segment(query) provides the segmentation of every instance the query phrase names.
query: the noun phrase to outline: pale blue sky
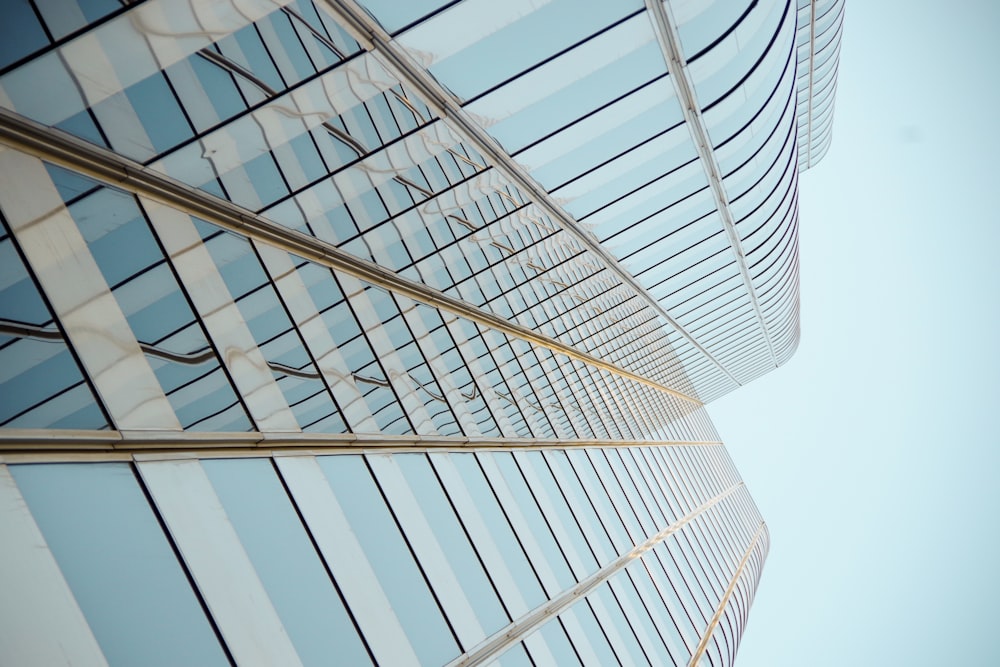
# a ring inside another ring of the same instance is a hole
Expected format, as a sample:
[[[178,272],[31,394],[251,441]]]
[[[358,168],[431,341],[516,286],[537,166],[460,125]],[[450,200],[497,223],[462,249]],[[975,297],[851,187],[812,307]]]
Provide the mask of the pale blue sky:
[[[1000,216],[994,201],[1000,188],[1000,37],[1000,2],[946,3],[856,0],[848,2],[836,104],[833,146],[824,160],[800,180],[800,234],[802,337],[798,352],[786,366],[710,405],[710,413],[771,529],[771,549],[737,663],[741,667],[896,665],[1000,665],[1000,634],[995,629],[1000,579],[1000,436],[994,423],[1000,408]]]

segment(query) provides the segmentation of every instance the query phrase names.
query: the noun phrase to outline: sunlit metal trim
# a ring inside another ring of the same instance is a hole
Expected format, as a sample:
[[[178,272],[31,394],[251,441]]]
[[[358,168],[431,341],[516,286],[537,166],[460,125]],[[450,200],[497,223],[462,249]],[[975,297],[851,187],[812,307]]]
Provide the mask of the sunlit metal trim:
[[[707,648],[715,629],[725,612],[729,600],[738,583],[748,561],[765,529],[765,524],[762,520],[759,527],[733,575],[729,584],[714,614],[702,636],[699,644],[692,656],[688,667],[696,667]]]
[[[208,453],[238,456],[242,452],[250,452],[254,455],[305,450],[321,453],[336,453],[361,450],[425,451],[450,450],[472,451],[526,449],[565,449],[576,448],[722,446],[723,442],[711,440],[648,441],[644,440],[508,438],[494,437],[391,435],[372,433],[344,434],[232,432],[79,430],[59,430],[0,428],[0,457],[7,458],[14,456],[64,456],[69,453],[79,453],[91,455],[183,451],[190,457]]]
[[[744,482],[739,482],[704,503],[665,529],[648,539],[589,577],[512,622],[445,666],[448,667],[473,667],[488,661],[520,641],[535,629],[572,605],[638,558],[681,529],[697,517],[742,487]]]
[[[92,177],[102,182],[154,200],[227,229],[375,285],[470,320],[484,326],[640,383],[698,406],[702,405],[701,401],[513,322],[422,284],[402,277],[387,268],[359,258],[329,243],[270,221],[246,209],[184,184],[131,160],[59,131],[51,129],[5,109],[0,109],[0,142],[14,149]]]
[[[680,40],[669,4],[660,0],[645,0],[646,6],[653,19],[656,34],[686,122],[716,201],[716,206],[726,232],[760,329],[775,367],[780,365],[776,356],[769,331],[758,301],[758,296],[752,279],[724,185],[722,173],[715,155],[680,45]]]

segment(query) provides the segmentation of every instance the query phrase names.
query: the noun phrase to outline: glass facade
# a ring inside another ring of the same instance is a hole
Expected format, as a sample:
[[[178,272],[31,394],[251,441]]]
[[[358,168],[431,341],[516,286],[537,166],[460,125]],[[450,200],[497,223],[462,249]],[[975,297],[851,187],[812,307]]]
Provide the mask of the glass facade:
[[[766,529],[705,412],[704,404],[787,361],[798,342],[797,181],[828,148],[844,2],[539,1],[205,0],[14,0],[0,9],[0,526],[0,549],[0,662],[15,664],[434,664],[732,664],[769,543]]]

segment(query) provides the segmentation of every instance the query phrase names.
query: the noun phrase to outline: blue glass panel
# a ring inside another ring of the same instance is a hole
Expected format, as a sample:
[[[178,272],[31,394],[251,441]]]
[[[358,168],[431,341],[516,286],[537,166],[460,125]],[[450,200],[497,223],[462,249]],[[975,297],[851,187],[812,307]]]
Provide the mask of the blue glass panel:
[[[300,81],[314,74],[316,70],[303,47],[298,36],[291,25],[291,18],[282,12],[276,12],[269,17],[270,23],[278,37],[279,45],[270,45],[272,49],[281,48],[294,69],[294,76],[286,72],[286,78],[290,83]]]
[[[162,528],[127,463],[89,463],[85,464],[45,464],[10,466],[10,470],[110,666],[226,665],[230,664]]]
[[[48,40],[38,19],[27,0],[6,0],[3,6],[4,19],[0,21],[0,69],[40,49],[48,44]]]
[[[103,188],[70,206],[69,210],[84,237],[108,284],[112,286],[163,259],[163,254],[156,242],[133,196],[111,189]]]
[[[582,664],[559,619],[555,618],[544,624],[539,632],[551,654],[555,660],[555,664],[561,667],[569,667]]]
[[[107,144],[100,132],[90,113],[86,109],[57,124],[55,127],[100,146],[107,148]]]
[[[61,167],[46,163],[45,164],[46,169],[64,202],[68,202],[83,193],[95,189],[101,185],[98,181]]]
[[[179,104],[169,87],[163,75],[158,73],[129,87],[125,93],[136,112],[156,152],[160,153],[193,136],[192,130],[184,116]],[[104,128],[113,133],[115,128]]]
[[[187,59],[201,83],[220,119],[227,119],[244,110],[246,106],[230,73],[200,55],[196,54]]]
[[[0,375],[0,397],[0,423],[10,420],[61,391],[82,381],[79,369],[63,341],[41,341],[28,338],[14,339],[2,336],[0,344],[7,344],[0,349],[0,359],[10,357],[7,361],[8,366]],[[18,373],[12,377],[7,377],[11,373]]]
[[[36,286],[29,276],[10,238],[0,241],[0,311],[4,320],[11,320],[29,324],[42,325],[50,321],[52,317]]]
[[[412,23],[442,6],[449,4],[449,0],[410,0],[406,2],[399,2],[395,0],[361,0],[360,4],[389,32],[392,33]]]
[[[444,664],[459,654],[459,648],[394,518],[362,458],[355,455],[317,457],[326,475],[342,509],[402,627],[422,664]]]
[[[279,91],[285,88],[280,76],[271,58],[268,54],[256,30],[256,25],[250,24],[229,37],[222,39],[218,43],[223,54],[233,60],[246,66],[254,75],[262,80],[274,91]]]
[[[469,601],[486,636],[490,635],[507,625],[511,620],[504,609],[492,584],[426,457],[419,454],[398,454],[395,458],[448,561],[450,566]]]
[[[595,71],[587,73],[578,80],[521,111],[489,128],[489,132],[501,142],[510,152],[514,152],[622,95],[662,75],[666,70],[658,44],[654,41]],[[668,124],[679,113],[674,108],[661,119],[661,128]],[[503,88],[495,93],[502,96]]]
[[[518,500],[518,506],[527,523],[534,538],[544,552],[548,563],[557,580],[560,589],[564,590],[573,586],[576,582],[565,556],[538,505],[511,453],[498,453],[492,456],[503,476],[503,480],[509,488],[513,497]]]
[[[553,0],[522,18],[430,68],[431,73],[462,99],[469,99],[552,56],[608,26],[643,6],[639,0],[608,2],[604,0]],[[462,30],[460,25],[442,25],[442,30]],[[445,21],[446,15],[437,20]]]
[[[58,330],[51,324],[52,316],[16,251],[11,238],[6,236],[0,243],[0,425],[19,428],[64,428],[97,429],[106,428],[108,424],[84,379],[80,369]]]
[[[339,664],[350,665],[372,664],[366,649],[357,630],[269,460],[259,459],[204,460],[202,464],[220,500],[304,665],[329,665],[334,657]]]

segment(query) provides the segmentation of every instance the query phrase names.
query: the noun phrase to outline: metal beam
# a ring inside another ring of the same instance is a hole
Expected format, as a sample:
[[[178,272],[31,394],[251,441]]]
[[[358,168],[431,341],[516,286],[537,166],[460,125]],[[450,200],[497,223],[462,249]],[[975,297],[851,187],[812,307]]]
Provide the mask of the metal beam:
[[[169,455],[199,456],[210,452],[212,456],[258,456],[270,454],[312,452],[323,454],[374,450],[383,451],[485,451],[489,450],[688,446],[722,446],[718,440],[664,441],[587,439],[558,439],[401,435],[389,435],[374,433],[343,434],[232,432],[74,430],[20,429],[0,429],[0,457],[10,460],[12,456],[48,457],[80,454],[87,456],[113,455],[117,460],[121,455],[158,452]]]
[[[424,284],[404,278],[389,269],[359,258],[329,243],[273,222],[249,210],[182,183],[131,160],[62,132],[37,123],[5,109],[0,109],[0,143],[27,154],[89,176],[104,183],[159,202],[246,237],[262,242],[311,261],[464,318],[543,348],[640,383],[700,407],[701,401],[655,381],[622,368],[535,331],[448,295]]]
[[[585,579],[514,621],[451,662],[445,667],[473,667],[487,662],[520,641],[537,628],[577,602],[631,563],[681,529],[697,517],[742,487],[744,482],[739,482],[704,503],[677,521]]]
[[[729,600],[738,583],[744,569],[765,528],[765,524],[762,520],[757,531],[741,560],[714,614],[702,636],[700,642],[689,663],[689,667],[697,667],[710,642],[713,632],[724,614]]]
[[[668,3],[658,0],[645,0],[646,7],[653,19],[654,28],[688,127],[705,171],[717,208],[763,336],[775,368],[779,365],[763,316],[754,284],[751,277],[723,181],[722,173],[715,154],[680,44],[680,39]]]

